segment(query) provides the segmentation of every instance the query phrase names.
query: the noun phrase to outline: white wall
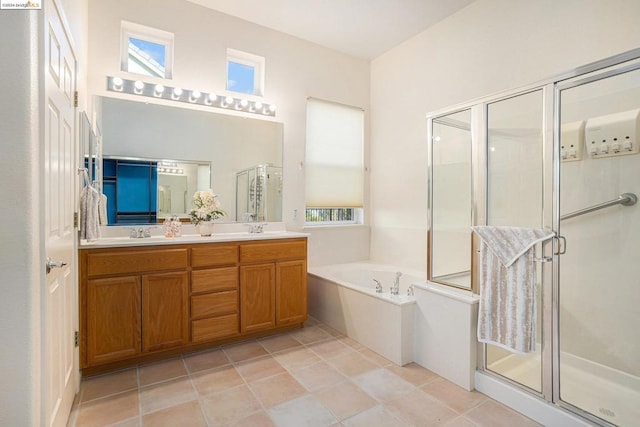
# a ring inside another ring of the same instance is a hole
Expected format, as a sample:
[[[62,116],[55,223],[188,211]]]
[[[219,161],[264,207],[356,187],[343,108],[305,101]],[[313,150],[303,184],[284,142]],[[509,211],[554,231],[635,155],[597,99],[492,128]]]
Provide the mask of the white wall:
[[[226,73],[226,48],[232,48],[266,57],[266,68],[264,97],[266,102],[274,102],[278,107],[276,120],[284,123],[284,143],[283,152],[284,184],[283,219],[291,229],[301,228],[304,223],[304,171],[300,164],[304,159],[306,100],[310,96],[364,108],[366,124],[368,120],[370,82],[369,63],[269,29],[180,0],[158,0],[151,3],[120,0],[89,0],[89,21],[90,25],[88,89],[90,94],[113,96],[113,92],[106,92],[106,75],[114,75],[131,78],[136,75],[120,72],[120,20],[125,20],[175,33],[175,50],[172,82],[167,85],[224,93]],[[349,239],[342,238],[340,233],[311,232],[319,251],[318,256],[330,259],[337,245],[361,254],[366,246],[365,258],[368,258],[368,229],[358,228],[359,233],[349,233]]]
[[[636,0],[479,0],[372,61],[371,68],[371,259],[426,270],[426,114],[468,100],[532,83],[590,62],[635,48],[640,47],[640,26],[636,24],[640,11],[640,3]]]

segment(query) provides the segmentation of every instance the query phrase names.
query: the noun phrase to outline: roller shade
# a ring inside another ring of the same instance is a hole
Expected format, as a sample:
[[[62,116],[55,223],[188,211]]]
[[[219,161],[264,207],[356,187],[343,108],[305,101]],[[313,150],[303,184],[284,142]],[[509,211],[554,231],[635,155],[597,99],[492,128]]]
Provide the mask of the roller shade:
[[[363,149],[364,141],[364,112],[360,108],[309,98],[307,103],[306,163],[305,182],[307,207],[363,207],[364,167]]]

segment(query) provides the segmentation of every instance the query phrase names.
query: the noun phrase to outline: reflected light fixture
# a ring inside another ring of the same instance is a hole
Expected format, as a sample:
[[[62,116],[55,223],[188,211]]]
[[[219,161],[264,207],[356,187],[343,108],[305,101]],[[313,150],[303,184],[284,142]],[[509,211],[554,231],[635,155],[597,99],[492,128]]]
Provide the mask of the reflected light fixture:
[[[213,92],[205,93],[195,89],[191,90],[178,87],[165,86],[161,84],[150,83],[146,83],[140,80],[130,80],[119,77],[115,77],[107,76],[107,90],[112,91],[155,98],[219,108],[246,112],[268,116],[275,117],[276,109],[275,104],[266,104],[259,100],[254,101],[244,98],[235,98],[231,95],[219,96]]]

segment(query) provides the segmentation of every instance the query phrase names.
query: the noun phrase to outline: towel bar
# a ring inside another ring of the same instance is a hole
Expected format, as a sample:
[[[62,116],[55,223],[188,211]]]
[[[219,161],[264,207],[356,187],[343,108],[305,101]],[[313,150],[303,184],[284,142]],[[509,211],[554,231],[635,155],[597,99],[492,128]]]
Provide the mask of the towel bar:
[[[570,213],[560,216],[560,221],[565,220],[608,207],[613,206],[620,204],[624,206],[632,206],[636,204],[637,200],[637,196],[632,193],[622,193],[618,198]]]

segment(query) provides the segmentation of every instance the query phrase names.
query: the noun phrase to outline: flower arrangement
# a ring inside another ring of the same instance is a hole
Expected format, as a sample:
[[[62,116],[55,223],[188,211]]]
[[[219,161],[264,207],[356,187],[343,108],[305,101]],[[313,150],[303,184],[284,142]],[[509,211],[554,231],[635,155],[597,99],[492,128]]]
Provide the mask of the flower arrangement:
[[[226,215],[224,211],[220,209],[220,205],[217,194],[216,196],[210,188],[209,190],[199,191],[195,192],[193,198],[193,205],[195,206],[190,212],[191,222],[196,225],[202,222],[212,221]]]

